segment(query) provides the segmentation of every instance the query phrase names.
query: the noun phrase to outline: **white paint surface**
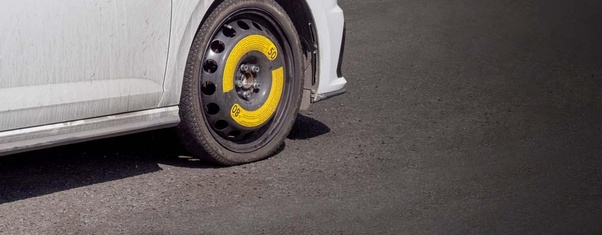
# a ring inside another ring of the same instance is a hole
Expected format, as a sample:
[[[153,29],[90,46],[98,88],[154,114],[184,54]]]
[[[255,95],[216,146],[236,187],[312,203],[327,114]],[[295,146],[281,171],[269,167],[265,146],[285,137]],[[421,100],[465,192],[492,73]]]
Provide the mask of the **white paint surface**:
[[[62,122],[70,120],[93,117],[157,107],[161,96],[168,49],[171,9],[171,0],[109,0],[105,1],[85,0],[48,0],[44,1],[28,0],[0,1],[0,85],[0,97],[4,98],[0,105],[0,131],[30,126]],[[129,102],[138,102],[145,105],[130,105]]]

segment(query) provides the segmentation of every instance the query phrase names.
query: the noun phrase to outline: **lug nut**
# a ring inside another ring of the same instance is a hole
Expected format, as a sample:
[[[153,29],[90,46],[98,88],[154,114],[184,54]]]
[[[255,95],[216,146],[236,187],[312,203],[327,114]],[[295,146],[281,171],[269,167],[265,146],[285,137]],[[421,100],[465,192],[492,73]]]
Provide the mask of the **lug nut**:
[[[243,97],[247,99],[248,98],[251,96],[251,92],[247,91],[244,91],[243,93]]]
[[[249,66],[245,64],[241,65],[241,69],[240,67],[241,72],[249,72]]]
[[[241,88],[243,85],[243,81],[239,80],[238,79],[235,83],[237,87]]]
[[[260,72],[260,68],[258,66],[254,66],[253,65],[252,70],[254,73],[259,73]]]
[[[252,87],[255,89],[259,89],[260,88],[260,84],[258,83],[253,83]]]

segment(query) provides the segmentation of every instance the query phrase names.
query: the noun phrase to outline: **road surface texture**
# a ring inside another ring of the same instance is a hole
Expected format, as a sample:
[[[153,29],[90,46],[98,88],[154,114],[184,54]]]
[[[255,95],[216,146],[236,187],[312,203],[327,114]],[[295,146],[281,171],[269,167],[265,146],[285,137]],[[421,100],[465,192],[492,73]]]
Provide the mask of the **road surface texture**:
[[[0,233],[9,234],[338,234],[602,234],[602,1],[504,0],[340,0],[346,13],[348,33],[344,70],[349,83],[347,94],[315,105],[299,117],[283,151],[268,160],[237,167],[219,168],[185,156],[169,129],[61,147],[0,158]]]

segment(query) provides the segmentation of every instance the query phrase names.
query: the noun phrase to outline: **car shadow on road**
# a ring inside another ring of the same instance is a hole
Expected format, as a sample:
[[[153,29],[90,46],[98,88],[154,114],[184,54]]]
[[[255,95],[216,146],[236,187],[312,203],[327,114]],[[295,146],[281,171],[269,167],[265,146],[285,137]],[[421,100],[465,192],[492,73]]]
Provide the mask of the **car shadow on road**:
[[[162,170],[158,164],[162,162],[183,161],[188,160],[178,158],[181,149],[177,143],[173,134],[170,130],[160,130],[119,137],[106,139],[24,153],[0,158],[0,204],[53,193],[79,187],[105,182],[156,172]],[[195,163],[202,166],[207,164]]]
[[[221,166],[214,165],[193,157],[179,144],[175,134],[171,129],[165,129],[106,139],[29,152],[8,156],[0,157],[0,204],[41,196],[71,189],[162,171],[160,164],[190,168],[217,168]],[[299,115],[289,136],[291,140],[312,138],[330,132],[329,128],[315,119]]]
[[[288,139],[295,140],[302,140],[314,138],[328,133],[331,131],[330,128],[321,122],[310,117],[301,114],[298,115],[293,127],[289,135],[288,134]]]

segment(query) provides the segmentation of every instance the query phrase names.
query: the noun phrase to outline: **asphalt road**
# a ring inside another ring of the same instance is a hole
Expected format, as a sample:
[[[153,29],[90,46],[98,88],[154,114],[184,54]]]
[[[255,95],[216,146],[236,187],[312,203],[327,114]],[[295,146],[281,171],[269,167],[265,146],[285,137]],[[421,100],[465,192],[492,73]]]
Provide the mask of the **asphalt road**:
[[[602,233],[602,51],[602,1],[508,0],[339,0],[347,16],[348,34],[344,68],[350,86],[347,94],[315,105],[298,119],[284,149],[274,158],[244,166],[220,168],[186,157],[169,131],[163,130],[21,154],[0,159],[0,232],[7,234],[123,233],[128,234],[332,234],[533,234]]]

